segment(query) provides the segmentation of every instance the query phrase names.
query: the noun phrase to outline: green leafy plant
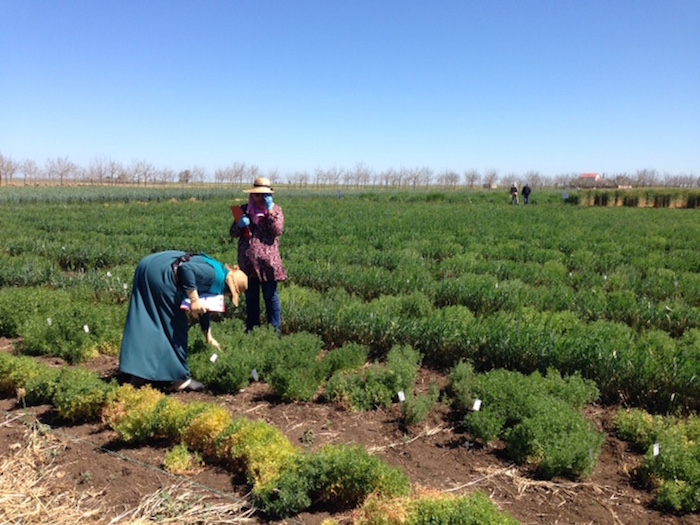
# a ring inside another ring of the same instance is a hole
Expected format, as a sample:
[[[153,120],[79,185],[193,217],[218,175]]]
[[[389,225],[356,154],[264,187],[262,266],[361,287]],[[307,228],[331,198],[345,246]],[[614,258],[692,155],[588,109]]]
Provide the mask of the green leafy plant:
[[[53,403],[59,414],[64,418],[74,422],[93,421],[99,418],[110,392],[117,388],[116,382],[107,383],[94,372],[79,368],[63,368],[57,379],[53,396]]]
[[[127,443],[137,443],[145,441],[153,436],[158,426],[156,415],[161,403],[165,398],[164,394],[150,386],[137,389],[129,384],[125,384],[110,393],[106,400],[102,413],[102,418],[104,422],[117,432],[120,438]]]
[[[484,492],[477,492],[468,496],[458,496],[432,491],[424,490],[410,497],[398,498],[388,498],[371,495],[354,514],[353,525],[423,525],[444,524],[475,525],[517,525],[518,521],[499,509]]]
[[[328,382],[326,388],[326,395],[331,401],[345,403],[357,410],[370,410],[384,406],[390,406],[397,398],[399,392],[405,392],[413,388],[421,360],[420,354],[409,346],[396,346],[388,353],[386,364],[374,364],[360,370],[352,372],[337,372]]]
[[[167,472],[178,475],[188,475],[193,474],[200,470],[203,464],[203,461],[199,453],[190,451],[185,444],[180,443],[165,453],[164,460],[164,467]]]

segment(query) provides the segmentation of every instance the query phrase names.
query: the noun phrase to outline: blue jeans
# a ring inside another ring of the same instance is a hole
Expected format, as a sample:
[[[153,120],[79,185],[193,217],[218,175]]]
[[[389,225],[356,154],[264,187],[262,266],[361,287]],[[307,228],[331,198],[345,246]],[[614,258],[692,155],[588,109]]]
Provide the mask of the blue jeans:
[[[254,328],[261,325],[260,318],[260,291],[262,290],[263,299],[265,303],[266,310],[267,322],[273,326],[278,333],[281,332],[281,304],[276,281],[268,282],[262,282],[254,278],[249,278],[248,288],[245,294],[246,298],[247,318],[246,327],[248,332]]]

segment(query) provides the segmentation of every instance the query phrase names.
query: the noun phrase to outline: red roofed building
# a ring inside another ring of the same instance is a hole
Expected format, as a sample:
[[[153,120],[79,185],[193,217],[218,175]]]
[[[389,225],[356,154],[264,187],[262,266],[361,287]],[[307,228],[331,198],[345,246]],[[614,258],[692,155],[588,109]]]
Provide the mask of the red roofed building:
[[[590,188],[613,187],[610,182],[603,178],[604,177],[597,173],[582,173],[579,177],[578,183],[579,187]]]

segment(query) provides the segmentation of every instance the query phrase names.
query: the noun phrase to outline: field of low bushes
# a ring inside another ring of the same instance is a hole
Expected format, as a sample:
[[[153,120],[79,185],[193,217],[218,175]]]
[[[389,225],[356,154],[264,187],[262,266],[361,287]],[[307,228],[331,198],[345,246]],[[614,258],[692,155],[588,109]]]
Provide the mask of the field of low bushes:
[[[225,349],[214,364],[203,340],[194,329],[189,345],[192,374],[218,393],[235,392],[254,380],[266,381],[283,402],[338,403],[361,412],[402,402],[405,425],[421,421],[437,403],[448,405],[472,439],[483,442],[504,441],[508,457],[543,477],[585,478],[594,469],[604,437],[582,416],[586,406],[598,403],[624,407],[617,421],[619,435],[647,454],[638,478],[656,494],[659,507],[678,512],[696,512],[700,507],[700,456],[694,415],[700,407],[700,222],[692,206],[573,205],[558,192],[534,194],[530,206],[512,206],[497,192],[444,191],[308,191],[279,189],[276,199],[287,217],[281,252],[290,278],[280,289],[283,308],[281,339],[265,327],[250,334],[244,333],[244,306],[215,318],[213,333]],[[2,187],[0,203],[0,336],[20,339],[17,356],[0,356],[0,391],[11,396],[19,389],[28,403],[51,403],[68,420],[103,419],[127,441],[168,438],[176,446],[171,457],[222,463],[246,473],[260,507],[272,516],[289,516],[324,498],[334,498],[346,505],[378,509],[407,496],[408,480],[356,447],[331,448],[313,456],[296,451],[274,428],[258,428],[255,422],[230,420],[210,407],[170,406],[167,398],[152,390],[133,391],[92,377],[78,366],[101,354],[118,355],[134,269],[140,259],[156,251],[174,249],[203,253],[235,263],[236,245],[228,235],[230,207],[243,193],[219,188],[169,194],[164,190],[99,191],[81,188],[64,193],[43,189],[31,193]],[[418,393],[414,381],[421,366],[449,375],[449,387]],[[75,367],[61,371],[44,369],[31,357],[39,355],[59,356]],[[412,501],[413,513],[435,503]],[[441,501],[439,505],[453,509],[468,504]],[[263,443],[246,446],[247,432]],[[591,193],[580,193],[575,200],[589,202]],[[140,407],[132,419],[129,407],[141,403]]]

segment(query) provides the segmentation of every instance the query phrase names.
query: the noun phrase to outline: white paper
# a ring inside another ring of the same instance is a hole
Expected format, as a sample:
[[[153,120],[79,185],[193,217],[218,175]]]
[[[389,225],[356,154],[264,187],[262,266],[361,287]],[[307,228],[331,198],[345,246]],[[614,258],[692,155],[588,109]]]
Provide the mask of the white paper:
[[[201,294],[199,297],[207,310],[211,312],[224,313],[225,311],[225,304],[224,295]],[[183,310],[191,310],[191,301],[186,297],[181,303],[180,308]]]

